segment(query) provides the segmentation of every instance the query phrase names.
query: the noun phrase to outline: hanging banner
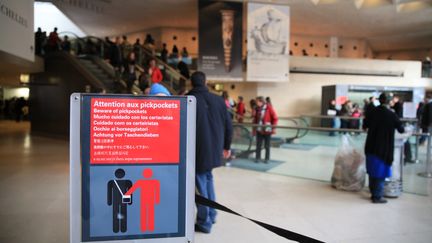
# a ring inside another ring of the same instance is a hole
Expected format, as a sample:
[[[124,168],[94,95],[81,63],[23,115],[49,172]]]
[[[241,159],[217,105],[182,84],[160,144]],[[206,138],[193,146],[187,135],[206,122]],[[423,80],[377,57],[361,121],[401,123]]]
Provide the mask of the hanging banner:
[[[199,70],[205,72],[208,80],[219,81],[243,81],[242,56],[242,19],[243,3],[235,2],[217,2],[205,0],[199,0],[199,61],[198,59]]]
[[[70,242],[145,242],[150,238],[154,242],[166,242],[170,243],[191,242],[193,238],[194,193],[195,109],[195,98],[190,96],[178,97],[151,97],[120,95],[72,94],[71,99],[71,111],[70,174],[71,182],[70,215],[71,225]]]
[[[247,47],[247,81],[274,82],[289,81],[289,35],[290,15],[288,6],[271,4],[248,3],[247,30],[247,36],[248,40]]]

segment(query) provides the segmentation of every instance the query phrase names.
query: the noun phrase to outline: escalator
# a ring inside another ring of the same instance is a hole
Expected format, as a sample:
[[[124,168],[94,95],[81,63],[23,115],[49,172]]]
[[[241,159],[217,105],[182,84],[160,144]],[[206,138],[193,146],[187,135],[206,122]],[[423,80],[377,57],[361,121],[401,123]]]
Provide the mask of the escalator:
[[[285,118],[279,117],[279,125],[284,126],[297,127],[293,129],[276,128],[276,134],[272,136],[271,143],[271,147],[280,147],[287,143],[295,143],[299,139],[307,135],[308,131],[307,129],[302,129],[302,127],[308,127],[309,125],[307,121],[301,117],[289,117]],[[255,138],[252,134],[252,123],[234,123],[233,127],[232,150],[233,155],[238,158],[249,158],[250,155],[255,152],[256,148],[256,143]]]
[[[47,53],[43,56],[45,64],[45,68],[44,72],[33,75],[30,84],[30,94],[29,101],[30,105],[31,129],[32,133],[48,136],[68,138],[69,133],[69,109],[68,107],[70,95],[75,92],[86,93],[125,93],[142,94],[138,81],[132,84],[132,89],[128,90],[126,83],[118,71],[113,68],[106,59],[110,44],[99,38],[91,36],[83,37],[79,37],[73,33],[69,32],[61,32],[60,36],[68,35],[70,43],[70,49],[68,52],[64,51],[52,51]],[[180,88],[181,80],[186,80],[177,70],[162,61],[154,55],[150,50],[142,47],[142,63],[137,63],[136,68],[136,75],[138,78],[141,74],[145,74],[146,67],[145,66],[151,58],[154,58],[164,74],[163,84],[170,90],[172,94],[177,94]]]
[[[127,86],[125,81],[121,79],[121,77],[115,72],[114,68],[105,61],[98,56],[90,55],[85,55],[77,57],[77,59],[85,69],[89,72],[103,84],[105,88],[105,93],[127,93]]]

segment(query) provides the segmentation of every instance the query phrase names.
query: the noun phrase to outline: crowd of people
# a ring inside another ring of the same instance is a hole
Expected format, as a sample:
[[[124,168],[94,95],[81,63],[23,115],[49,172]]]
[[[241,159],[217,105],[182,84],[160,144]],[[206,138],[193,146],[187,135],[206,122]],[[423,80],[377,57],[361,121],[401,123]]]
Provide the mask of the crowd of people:
[[[270,159],[271,135],[275,134],[275,128],[272,126],[276,126],[278,122],[278,117],[272,105],[270,97],[265,97],[259,96],[254,99],[251,99],[249,103],[250,107],[248,113],[242,96],[238,96],[237,102],[230,98],[227,91],[223,91],[221,95],[230,116],[231,120],[235,120],[239,123],[243,123],[246,118],[251,119],[253,124],[260,125],[252,129],[252,135],[256,137],[256,144],[255,163],[263,162],[268,163]],[[264,144],[265,154],[263,161],[261,157],[261,151]]]
[[[35,33],[35,54],[41,56],[51,52],[59,51],[61,50],[69,52],[71,51],[71,43],[68,36],[66,34],[63,39],[63,40],[59,37],[57,28],[53,28],[55,29],[47,35],[47,31],[42,31],[41,27],[40,29],[39,27]]]
[[[12,98],[4,100],[0,99],[0,119],[10,120],[14,120],[17,122],[23,121],[24,120],[28,120],[29,110],[28,105],[28,101],[23,97],[12,97]]]
[[[156,58],[155,39],[148,33],[143,43],[138,37],[133,44],[129,42],[127,36],[117,37],[113,41],[107,36],[104,41],[97,38],[86,37],[75,43],[73,48],[69,37],[66,35],[61,39],[56,28],[48,35],[39,28],[35,34],[35,54],[42,56],[51,52],[63,51],[77,55],[95,55],[99,56],[108,62],[115,70],[118,78],[120,78],[126,82],[127,93],[132,93],[133,86],[136,85],[144,93],[148,94],[150,88],[150,84],[162,82],[167,74],[164,65],[158,65]],[[189,57],[187,48],[183,47],[181,53],[176,45],[173,45],[171,53],[168,52],[166,43],[163,43],[162,48],[159,52],[160,58],[163,62],[167,63],[169,58]],[[180,94],[186,94],[186,82],[190,77],[189,66],[180,59],[173,68],[177,69],[181,75],[178,86]],[[144,55],[144,49],[151,51],[151,55]]]

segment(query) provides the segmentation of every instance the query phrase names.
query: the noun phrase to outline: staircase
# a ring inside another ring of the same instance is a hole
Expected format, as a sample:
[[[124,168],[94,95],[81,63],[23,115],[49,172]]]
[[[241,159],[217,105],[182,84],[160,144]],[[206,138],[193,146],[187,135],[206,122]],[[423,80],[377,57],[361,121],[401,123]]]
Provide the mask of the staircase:
[[[102,82],[106,89],[105,91],[108,93],[126,93],[126,83],[117,76],[113,68],[108,64],[104,62],[101,58],[94,56],[80,56],[76,58],[84,68],[89,72],[96,78]]]

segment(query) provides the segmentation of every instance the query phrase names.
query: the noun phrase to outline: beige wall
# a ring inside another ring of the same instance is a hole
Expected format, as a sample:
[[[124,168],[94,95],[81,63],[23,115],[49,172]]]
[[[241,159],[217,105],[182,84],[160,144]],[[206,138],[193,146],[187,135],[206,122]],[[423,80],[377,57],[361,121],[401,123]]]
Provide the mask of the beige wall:
[[[290,35],[290,49],[293,53],[294,56],[302,56],[303,54],[302,50],[306,50],[308,56],[312,57],[316,56],[321,57],[329,57],[330,37],[324,36],[323,37],[317,36],[295,35]],[[347,38],[338,38],[339,46],[338,53],[339,57],[346,58],[372,58],[372,52],[368,44],[368,42],[363,39]]]
[[[128,34],[127,35],[129,42],[134,43],[136,38],[140,38],[142,44],[143,43],[147,34],[151,34],[155,40],[155,44],[157,49],[161,49],[163,43],[167,43],[167,48],[170,54],[174,45],[176,45],[181,53],[182,48],[186,47],[190,55],[194,57],[198,56],[198,36],[197,29],[191,28],[179,28],[162,27],[150,29]],[[178,37],[174,40],[174,36]],[[195,37],[195,40],[192,38]]]
[[[335,58],[291,57],[291,68],[295,65],[298,67],[305,67],[313,69],[325,69],[338,70],[342,72],[345,70],[367,72],[365,71],[375,72],[380,70],[382,71],[403,72],[404,76],[400,77],[363,76],[353,75],[333,75],[290,73],[290,82],[284,83],[257,83],[256,90],[257,95],[271,97],[273,105],[280,116],[296,116],[304,114],[319,114],[321,109],[321,87],[326,85],[345,84],[360,85],[383,86],[416,87],[432,87],[432,79],[420,79],[421,62],[408,61],[395,61],[377,60],[357,59]]]
[[[251,99],[255,99],[257,96],[257,83],[247,82],[233,82],[235,83],[229,82],[223,82],[224,89],[223,90],[228,92],[229,96],[237,102],[238,95],[239,96],[243,96],[245,104],[246,104],[246,108],[249,112],[250,109],[249,102]],[[236,85],[234,89],[231,88],[232,85]],[[219,93],[222,94],[222,91]]]
[[[307,114],[319,114],[321,109],[321,87],[326,85],[345,84],[370,85],[377,86],[421,87],[432,86],[432,79],[419,79],[421,78],[412,79],[385,77],[350,76],[332,75],[295,74],[290,74],[290,82],[286,83],[259,83],[257,86],[257,95],[268,96],[272,97],[272,102],[276,110],[280,116],[295,116]]]
[[[421,49],[419,50],[396,51],[392,51],[382,52],[375,53],[375,57],[378,59],[383,59],[404,60],[414,60],[423,61],[428,55],[431,59],[432,57],[432,49]]]

